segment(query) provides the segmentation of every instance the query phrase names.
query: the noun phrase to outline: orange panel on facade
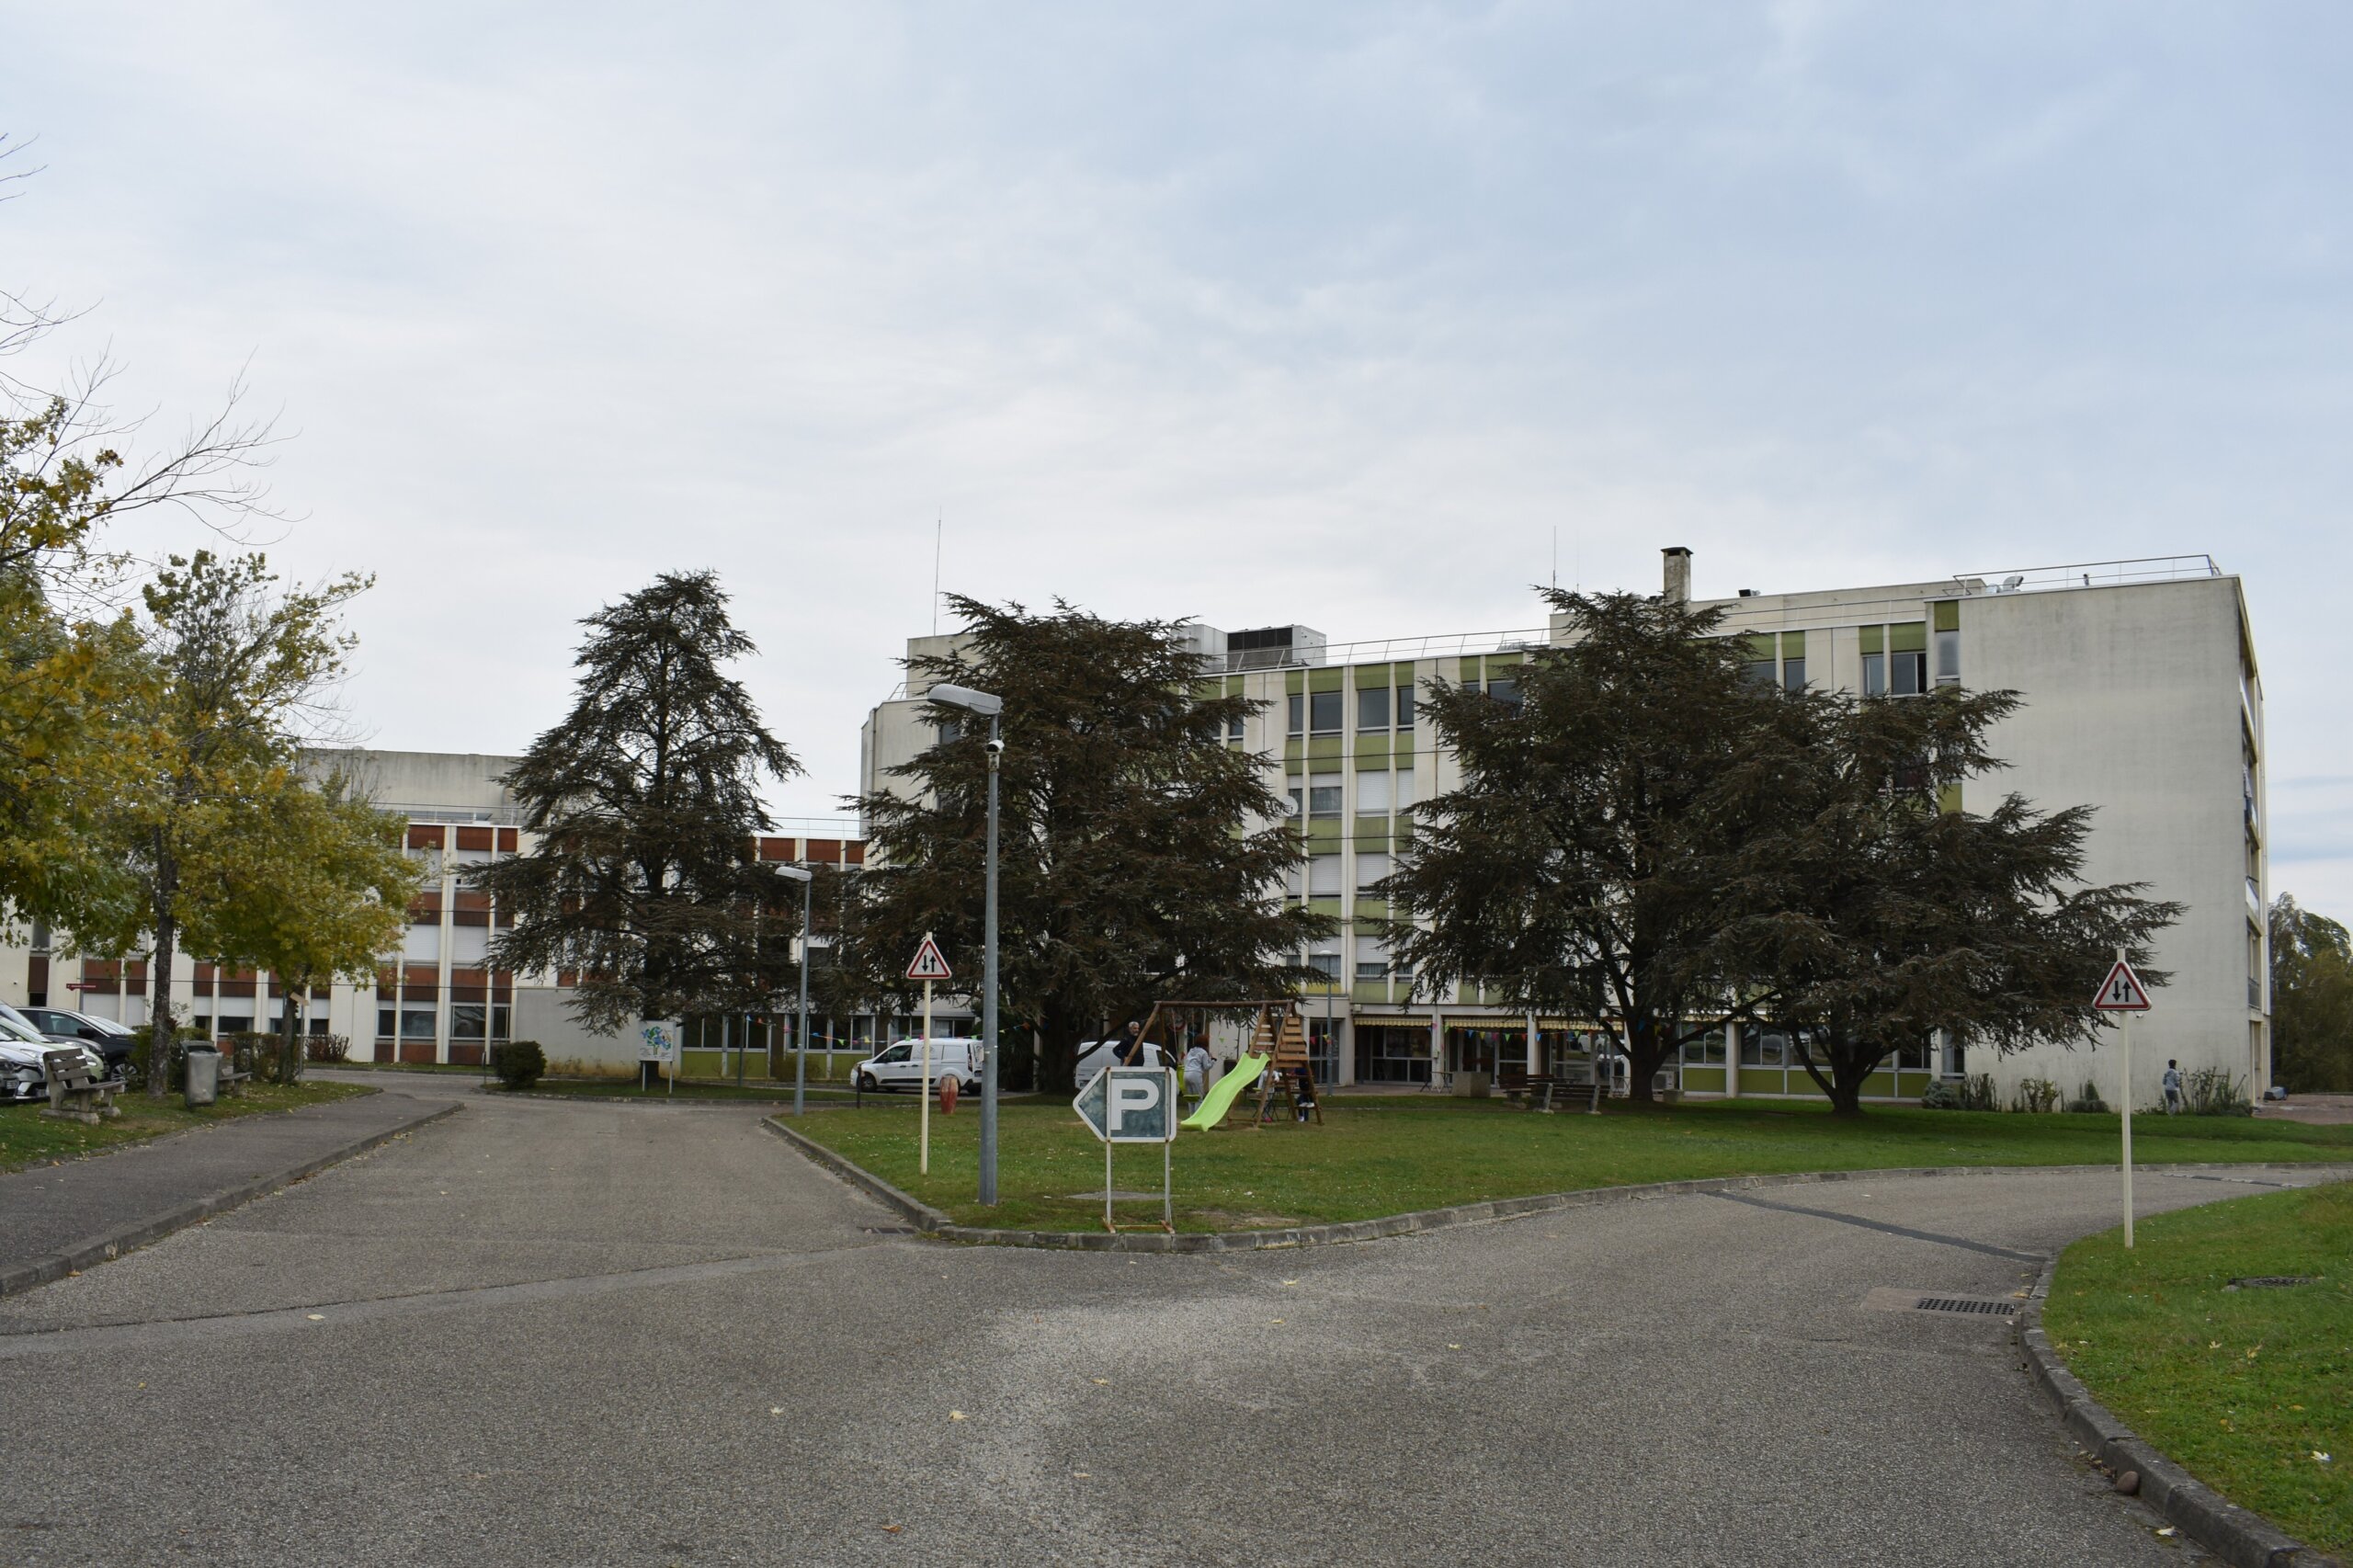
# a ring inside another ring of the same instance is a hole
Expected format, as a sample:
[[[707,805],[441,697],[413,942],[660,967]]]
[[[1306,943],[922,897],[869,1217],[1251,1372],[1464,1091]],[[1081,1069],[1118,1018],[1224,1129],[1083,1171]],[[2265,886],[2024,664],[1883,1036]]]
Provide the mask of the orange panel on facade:
[[[491,851],[494,846],[494,830],[487,826],[460,826],[456,829],[456,848],[460,851]]]
[[[814,863],[835,864],[841,860],[841,842],[836,840],[811,838],[804,841],[804,860]]]

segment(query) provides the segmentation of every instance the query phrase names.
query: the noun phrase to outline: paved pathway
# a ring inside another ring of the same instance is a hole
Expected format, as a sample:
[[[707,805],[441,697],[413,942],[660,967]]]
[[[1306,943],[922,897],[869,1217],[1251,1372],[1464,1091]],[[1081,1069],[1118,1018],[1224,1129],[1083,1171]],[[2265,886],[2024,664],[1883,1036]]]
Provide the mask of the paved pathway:
[[[2003,1294],[2031,1279],[2034,1257],[2112,1221],[2114,1173],[1934,1179],[1665,1199],[1370,1244],[1236,1257],[1098,1256],[939,1246],[897,1234],[892,1216],[809,1166],[741,1108],[579,1106],[481,1098],[407,1139],[108,1267],[0,1303],[0,1407],[9,1411],[0,1561],[50,1563],[2180,1563],[2198,1560],[2075,1460],[1998,1323],[1875,1309],[1873,1290]],[[2149,1173],[2139,1189],[2151,1212],[2258,1188]]]
[[[104,1155],[0,1175],[0,1270],[72,1250],[84,1243],[163,1218],[193,1203],[318,1160],[417,1121],[440,1107],[397,1094],[381,1094],[307,1107],[290,1112],[258,1114],[121,1149]]]

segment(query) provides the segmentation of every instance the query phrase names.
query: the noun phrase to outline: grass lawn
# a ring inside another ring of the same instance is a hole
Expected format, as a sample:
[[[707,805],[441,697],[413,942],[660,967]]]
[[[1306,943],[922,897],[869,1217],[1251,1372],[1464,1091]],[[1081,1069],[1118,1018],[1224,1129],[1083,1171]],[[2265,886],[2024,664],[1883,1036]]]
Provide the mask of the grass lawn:
[[[2045,1329],[2078,1376],[2117,1415],[2208,1484],[2325,1551],[2353,1551],[2353,1184],[2235,1199],[2139,1221],[2133,1252],[2122,1249],[2120,1230],[2079,1241],[2063,1255],[2045,1312]],[[2234,1277],[2313,1276],[2313,1283],[2286,1289],[2224,1289]]]
[[[157,1105],[137,1091],[119,1096],[121,1115],[96,1125],[41,1118],[38,1105],[12,1105],[0,1108],[0,1172],[95,1153],[192,1128],[209,1126],[244,1116],[283,1110],[377,1092],[365,1085],[306,1083],[289,1088],[255,1083],[242,1098],[223,1098],[209,1108],[188,1110],[176,1094]]]
[[[2112,1164],[2119,1145],[2116,1116],[1874,1109],[1847,1123],[1805,1102],[1711,1103],[1639,1110],[1616,1106],[1603,1116],[1530,1113],[1503,1101],[1326,1095],[1324,1125],[1182,1133],[1174,1150],[1177,1228],[1205,1232],[1347,1220],[1535,1193],[1728,1175],[1956,1165]],[[918,1178],[913,1099],[877,1105],[870,1096],[866,1108],[812,1116],[799,1130],[966,1224],[1075,1230],[1100,1226],[1102,1149],[1064,1102],[1009,1104],[1001,1108],[1000,1205],[986,1210],[974,1204],[978,1115],[968,1100],[953,1118],[932,1117],[932,1175]],[[2135,1128],[2138,1162],[2353,1160],[2353,1130],[2236,1118],[2140,1119]],[[1115,1152],[1117,1187],[1158,1194],[1162,1155],[1155,1146],[1127,1146]],[[1156,1203],[1126,1206],[1138,1222],[1157,1219]]]
[[[541,1079],[528,1092],[534,1095],[559,1095],[597,1098],[628,1098],[656,1102],[665,1099],[717,1099],[789,1104],[792,1097],[791,1085],[773,1085],[754,1082],[740,1087],[730,1082],[681,1079],[673,1093],[665,1083],[641,1091],[632,1079]],[[849,1100],[849,1090],[810,1085],[806,1091],[808,1098]]]

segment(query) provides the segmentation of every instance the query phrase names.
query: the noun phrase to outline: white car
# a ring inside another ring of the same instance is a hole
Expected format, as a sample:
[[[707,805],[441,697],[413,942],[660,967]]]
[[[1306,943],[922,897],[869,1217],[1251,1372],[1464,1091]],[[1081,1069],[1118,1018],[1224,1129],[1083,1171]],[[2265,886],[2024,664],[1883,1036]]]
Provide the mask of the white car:
[[[853,1071],[856,1085],[864,1091],[904,1090],[921,1093],[924,1072],[923,1041],[917,1038],[899,1040],[877,1054],[857,1063]],[[934,1038],[930,1042],[930,1075],[934,1084],[951,1075],[959,1081],[960,1092],[976,1094],[981,1087],[982,1067],[979,1040]]]
[[[42,1053],[50,1050],[80,1049],[93,1076],[103,1076],[104,1063],[98,1053],[85,1046],[72,1047],[46,1038],[13,1014],[13,1009],[0,1008],[0,1101],[22,1102],[46,1099],[47,1092]]]
[[[1116,1062],[1120,1041],[1118,1038],[1091,1042],[1081,1042],[1073,1082],[1082,1087]],[[1146,1043],[1144,1065],[1156,1067],[1173,1065],[1158,1045]]]

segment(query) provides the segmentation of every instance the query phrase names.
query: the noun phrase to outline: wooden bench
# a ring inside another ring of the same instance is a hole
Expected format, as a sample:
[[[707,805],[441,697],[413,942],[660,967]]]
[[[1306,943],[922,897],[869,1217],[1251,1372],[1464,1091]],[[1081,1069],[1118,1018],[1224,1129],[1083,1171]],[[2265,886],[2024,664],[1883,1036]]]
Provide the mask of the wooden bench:
[[[1498,1075],[1497,1087],[1507,1098],[1516,1102],[1525,1095],[1529,1110],[1553,1111],[1557,1101],[1566,1098],[1566,1092],[1580,1091],[1592,1097],[1597,1083],[1590,1064],[1570,1063],[1555,1074],[1529,1074],[1523,1071],[1506,1072]]]
[[[114,1102],[119,1085],[115,1081],[99,1078],[92,1072],[82,1051],[69,1048],[43,1051],[42,1059],[49,1100],[40,1114],[44,1117],[97,1125],[104,1118],[120,1115]]]

